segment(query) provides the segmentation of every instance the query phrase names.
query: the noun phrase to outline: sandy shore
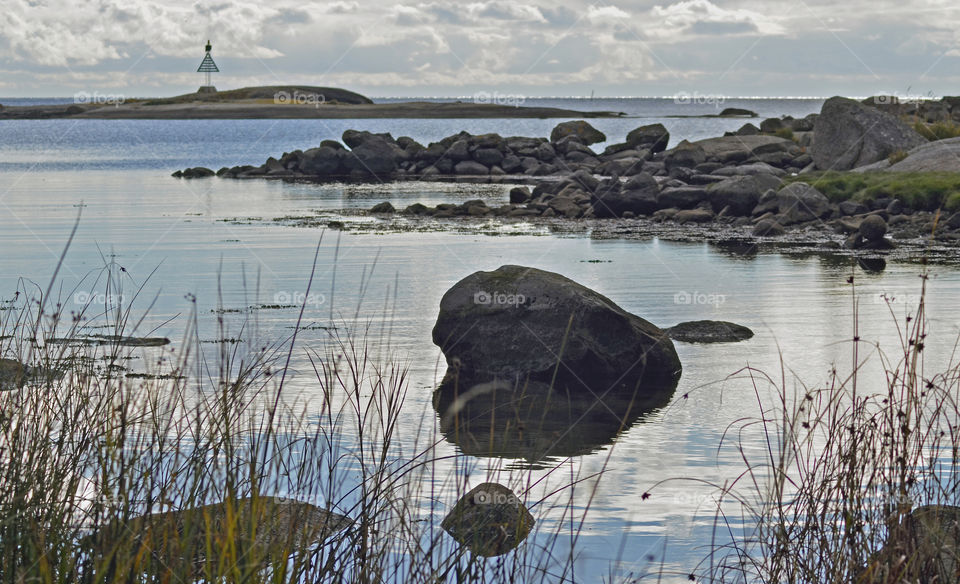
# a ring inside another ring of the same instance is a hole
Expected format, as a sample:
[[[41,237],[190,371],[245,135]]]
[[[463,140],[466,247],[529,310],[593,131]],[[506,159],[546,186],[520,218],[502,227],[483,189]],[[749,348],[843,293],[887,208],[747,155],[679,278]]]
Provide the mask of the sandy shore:
[[[199,102],[152,105],[135,102],[111,105],[74,104],[50,106],[11,106],[0,108],[0,119],[43,119],[60,118],[83,119],[358,119],[391,118],[581,118],[616,117],[623,114],[616,112],[587,112],[557,108],[512,106],[495,104],[415,102],[380,104],[281,104],[246,101],[209,103]]]

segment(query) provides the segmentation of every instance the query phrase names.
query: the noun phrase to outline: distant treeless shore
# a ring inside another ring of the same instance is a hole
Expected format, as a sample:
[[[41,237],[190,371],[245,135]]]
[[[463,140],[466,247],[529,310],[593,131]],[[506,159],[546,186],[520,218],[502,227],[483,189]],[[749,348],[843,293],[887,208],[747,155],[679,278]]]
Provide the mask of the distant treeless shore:
[[[360,119],[385,118],[580,118],[618,117],[622,113],[608,111],[582,111],[543,107],[530,107],[508,104],[461,102],[408,102],[376,104],[362,95],[336,88],[300,86],[268,86],[246,88],[213,93],[196,93],[168,98],[126,100],[117,96],[82,96],[75,104],[23,106],[8,106],[0,108],[0,119],[43,119],[62,118],[85,119]]]

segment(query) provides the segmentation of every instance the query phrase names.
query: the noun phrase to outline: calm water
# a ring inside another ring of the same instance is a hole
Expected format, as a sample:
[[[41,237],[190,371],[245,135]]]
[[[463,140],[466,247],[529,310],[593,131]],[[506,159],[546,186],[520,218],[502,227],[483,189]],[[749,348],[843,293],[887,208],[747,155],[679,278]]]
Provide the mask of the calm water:
[[[702,557],[714,526],[706,490],[682,483],[654,484],[671,477],[693,477],[722,483],[740,472],[735,451],[717,448],[723,431],[734,421],[757,412],[752,386],[726,376],[749,364],[779,375],[781,357],[795,374],[788,386],[815,386],[825,381],[833,364],[848,369],[853,321],[849,275],[856,275],[861,304],[861,336],[878,342],[880,349],[895,357],[898,347],[896,324],[879,294],[894,294],[893,311],[900,317],[915,306],[920,284],[917,265],[891,264],[882,273],[867,273],[843,260],[763,254],[743,257],[709,244],[682,244],[651,240],[593,240],[586,236],[551,237],[531,228],[529,235],[495,236],[448,233],[345,234],[325,233],[306,320],[323,326],[357,311],[377,323],[388,317],[390,345],[410,368],[410,389],[400,438],[412,444],[421,429],[438,423],[429,398],[442,372],[442,355],[429,339],[441,296],[455,282],[473,272],[517,263],[559,272],[606,295],[627,310],[662,326],[703,318],[729,320],[752,327],[757,336],[744,343],[711,346],[676,344],[685,370],[672,405],[641,417],[610,444],[589,455],[547,462],[533,477],[545,476],[555,464],[563,467],[545,482],[544,493],[576,474],[586,475],[608,465],[580,539],[582,580],[605,577],[610,561],[622,558],[623,572],[643,570],[649,554],[675,573],[686,574]],[[418,185],[328,186],[259,181],[179,181],[168,176],[177,167],[257,162],[290,149],[309,147],[350,127],[405,134],[427,142],[460,130],[545,135],[557,121],[518,120],[216,121],[58,121],[0,123],[0,244],[5,252],[0,269],[0,297],[9,298],[22,276],[45,286],[79,211],[83,218],[61,276],[67,308],[97,291],[91,279],[111,258],[127,270],[129,290],[147,280],[145,296],[158,298],[142,330],[180,339],[190,310],[187,294],[197,296],[202,339],[215,339],[218,280],[222,282],[224,308],[236,308],[303,297],[320,230],[273,225],[273,218],[368,205],[382,199],[404,204],[474,198],[505,200],[507,186]],[[948,361],[959,330],[960,271],[938,266],[929,285],[930,342],[927,360],[934,369]],[[258,311],[259,337],[273,341],[290,336],[296,310]],[[719,124],[739,125],[743,121],[663,119],[677,139],[715,135]],[[294,352],[292,387],[308,402],[316,397],[316,381],[303,350]],[[470,458],[479,484],[488,469],[523,467],[522,461]],[[597,120],[613,141],[647,120]],[[776,100],[782,111],[754,109],[766,115],[815,111],[819,104]],[[323,347],[326,332],[308,329],[300,334],[301,347]],[[560,519],[560,512],[543,505],[537,517],[547,529]],[[244,315],[226,314],[230,331],[238,331]],[[458,446],[443,441],[437,455],[454,454]],[[582,488],[575,501],[585,506],[589,489]],[[362,278],[369,282],[364,299],[358,296]],[[457,496],[443,484],[447,505]],[[867,384],[883,380],[874,368]]]

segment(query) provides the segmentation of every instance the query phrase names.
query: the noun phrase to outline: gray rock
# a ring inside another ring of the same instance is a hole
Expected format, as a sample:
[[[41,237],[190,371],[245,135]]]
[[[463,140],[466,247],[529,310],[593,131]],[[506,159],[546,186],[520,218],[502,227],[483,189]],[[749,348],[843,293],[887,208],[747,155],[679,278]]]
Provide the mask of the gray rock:
[[[607,138],[604,134],[585,121],[580,120],[559,123],[552,131],[550,137],[550,142],[557,142],[562,138],[569,136],[576,136],[583,142],[581,143],[588,145],[601,142],[605,142]]]
[[[756,225],[752,231],[752,235],[761,237],[768,236],[779,236],[785,234],[785,230],[783,226],[773,219],[761,219]]]
[[[785,225],[809,221],[826,217],[831,211],[830,203],[826,196],[821,193],[815,188],[805,183],[797,182],[786,186],[777,193],[778,208],[780,215],[780,222]]]
[[[386,176],[393,174],[397,169],[400,162],[407,159],[407,154],[397,145],[378,135],[370,135],[360,144],[343,155],[343,164],[346,169],[365,175]]]
[[[360,131],[349,129],[342,134],[342,140],[345,145],[351,149],[358,147],[370,140],[384,141],[388,143],[397,144],[390,133],[379,133],[375,134],[368,131]]]
[[[489,175],[489,169],[482,164],[477,162],[468,160],[457,163],[454,168],[454,172],[458,175]]]
[[[509,195],[509,201],[513,204],[520,204],[528,202],[532,197],[529,187],[523,186],[511,188]]]
[[[774,136],[760,135],[752,136],[728,136],[705,139],[695,142],[703,149],[707,159],[725,164],[738,163],[760,155],[778,152],[795,152],[799,155],[801,151],[797,145],[791,141]]]
[[[669,142],[670,134],[663,125],[658,123],[639,127],[629,132],[626,139],[626,144],[635,149],[646,149],[654,153],[660,152],[665,150]]]
[[[514,549],[524,541],[530,532],[535,522],[533,517],[519,498],[508,488],[496,483],[482,483],[461,498],[441,523],[442,528],[458,542],[475,554],[486,557],[500,556]]]
[[[750,215],[763,193],[770,189],[779,189],[783,182],[778,178],[771,175],[762,174],[758,175],[732,177],[707,187],[707,193],[715,213],[729,206],[729,214],[740,216]]]
[[[824,170],[847,170],[881,161],[898,151],[907,151],[927,142],[924,138],[893,115],[889,114],[847,98],[833,97],[826,101],[817,120],[812,155],[817,168]]]
[[[721,321],[701,320],[684,322],[664,330],[672,339],[683,342],[696,343],[738,342],[754,337],[753,331],[744,326],[729,322]]]
[[[444,157],[454,162],[454,163],[468,160],[470,159],[469,144],[466,139],[461,139],[452,143],[450,147],[444,152]]]
[[[593,195],[591,201],[595,215],[599,218],[614,217],[621,217],[624,213],[629,211],[637,215],[653,214],[658,208],[659,184],[649,173],[640,173],[632,176],[620,189],[598,189]]]
[[[555,390],[579,395],[596,390],[633,393],[639,387],[639,395],[662,391],[665,386],[675,386],[681,372],[681,364],[671,341],[660,329],[639,317],[628,313],[605,297],[561,275],[528,267],[507,265],[491,272],[477,272],[460,281],[444,294],[432,339],[442,349],[448,365],[447,378],[497,379],[512,383],[529,379],[555,383]]]
[[[246,498],[185,509],[138,516],[104,525],[81,541],[81,548],[100,561],[116,553],[118,542],[126,540],[133,550],[143,551],[155,557],[154,566],[177,565],[188,559],[201,566],[205,562],[215,563],[228,559],[209,555],[212,542],[230,542],[243,551],[239,564],[234,567],[245,572],[282,559],[295,550],[310,549],[353,524],[350,519],[335,512],[288,498],[260,496],[256,498]],[[217,546],[213,546],[213,553],[217,554]]]
[[[318,147],[306,150],[299,158],[298,168],[303,174],[322,176],[336,174],[341,168],[341,157],[346,151],[342,149],[338,150],[327,146]]]
[[[757,113],[747,109],[729,107],[731,108],[726,108],[720,112],[719,117],[757,117]]]
[[[779,118],[769,118],[762,121],[760,127],[760,131],[764,133],[774,133],[780,129],[784,128],[784,121]]]
[[[479,148],[473,152],[473,158],[475,161],[488,167],[500,165],[504,158],[504,155],[497,148]]]
[[[865,241],[873,243],[883,240],[888,228],[886,221],[878,215],[869,215],[860,222],[859,232]]]
[[[739,136],[752,136],[760,134],[760,129],[752,123],[746,123],[734,133]]]
[[[863,214],[867,213],[869,210],[865,204],[851,200],[847,200],[839,203],[838,207],[842,215],[849,216]]]
[[[676,187],[664,188],[659,194],[658,201],[658,207],[662,209],[670,208],[687,209],[694,207],[699,203],[707,198],[707,193],[705,189],[700,187],[691,187]]]
[[[712,221],[715,216],[712,210],[700,208],[695,209],[681,210],[674,214],[673,219],[679,223],[702,223]]]
[[[893,172],[960,172],[960,136],[923,144],[909,151],[906,158],[887,167],[886,170]]]
[[[211,169],[204,167],[194,167],[185,169],[182,171],[177,171],[172,174],[173,177],[178,178],[190,179],[211,177],[216,175],[216,172]]]
[[[693,168],[700,164],[704,163],[707,159],[706,153],[701,145],[684,140],[674,148],[666,152],[664,159],[665,166],[668,171],[673,168],[678,167]]]
[[[370,208],[369,213],[380,213],[391,214],[397,212],[393,205],[389,202],[382,202]]]

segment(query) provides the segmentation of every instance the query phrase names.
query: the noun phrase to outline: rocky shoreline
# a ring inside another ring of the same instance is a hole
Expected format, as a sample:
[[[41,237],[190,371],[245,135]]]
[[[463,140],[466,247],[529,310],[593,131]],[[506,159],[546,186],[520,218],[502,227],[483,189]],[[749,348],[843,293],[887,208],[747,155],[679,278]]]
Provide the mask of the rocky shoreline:
[[[892,191],[854,197],[822,193],[824,172],[854,177],[866,172],[917,172],[956,173],[960,170],[960,137],[929,142],[900,116],[882,110],[887,101],[860,102],[838,97],[827,100],[821,112],[802,119],[767,119],[758,127],[748,123],[735,133],[667,148],[671,136],[661,124],[641,126],[628,134],[626,140],[596,153],[590,145],[606,142],[606,136],[582,120],[559,123],[548,138],[458,134],[425,146],[410,138],[350,130],[343,133],[343,143],[327,139],[316,148],[286,153],[259,166],[243,166],[213,170],[193,167],[173,174],[177,177],[267,178],[289,180],[468,180],[507,183],[532,183],[532,188],[519,186],[510,191],[509,202],[492,208],[481,201],[427,207],[416,202],[400,212],[411,218],[489,217],[574,220],[647,218],[661,223],[713,225],[748,231],[752,237],[775,238],[812,229],[844,237],[844,248],[882,251],[896,247],[895,241],[931,241],[954,246],[960,239],[960,192],[935,192],[923,197],[908,197]],[[398,212],[387,202],[369,210],[374,214]]]

